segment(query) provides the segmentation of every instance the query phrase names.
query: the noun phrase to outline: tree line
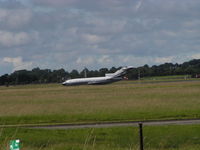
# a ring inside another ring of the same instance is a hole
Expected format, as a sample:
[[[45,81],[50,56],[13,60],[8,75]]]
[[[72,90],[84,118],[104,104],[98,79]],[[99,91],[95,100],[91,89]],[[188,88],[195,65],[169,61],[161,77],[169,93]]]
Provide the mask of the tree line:
[[[109,69],[107,68],[102,68],[98,70],[89,70],[86,68],[81,71],[73,70],[70,72],[66,71],[63,69],[54,70],[46,69],[35,68],[31,70],[22,70],[14,71],[13,73],[0,76],[0,85],[16,85],[20,84],[41,83],[60,83],[67,79],[78,78],[84,77],[86,73],[87,77],[95,77],[104,76],[106,72],[107,73],[112,73],[120,69],[120,67],[116,68],[117,67],[113,67]],[[193,59],[193,60],[180,64],[166,63],[159,65],[154,65],[150,67],[150,66],[146,65],[132,69],[127,75],[128,79],[135,80],[141,77],[163,76],[172,75],[192,75],[192,77],[195,77],[200,75],[200,59]]]

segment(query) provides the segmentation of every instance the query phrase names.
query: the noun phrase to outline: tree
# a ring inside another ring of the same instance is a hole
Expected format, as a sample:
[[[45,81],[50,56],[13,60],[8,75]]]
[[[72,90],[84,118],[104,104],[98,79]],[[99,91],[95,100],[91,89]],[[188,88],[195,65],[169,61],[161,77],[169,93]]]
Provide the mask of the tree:
[[[103,76],[107,73],[108,73],[109,70],[106,68],[102,68],[100,69],[99,70],[99,75],[102,76]]]
[[[9,83],[9,75],[7,74],[5,74],[1,76],[0,79],[0,85],[5,85]]]
[[[88,76],[89,74],[88,75],[89,71],[87,68],[84,68],[80,73],[80,77],[84,78],[85,77],[90,77]]]
[[[79,72],[76,70],[72,70],[70,73],[70,77],[72,78],[76,78],[80,77]]]

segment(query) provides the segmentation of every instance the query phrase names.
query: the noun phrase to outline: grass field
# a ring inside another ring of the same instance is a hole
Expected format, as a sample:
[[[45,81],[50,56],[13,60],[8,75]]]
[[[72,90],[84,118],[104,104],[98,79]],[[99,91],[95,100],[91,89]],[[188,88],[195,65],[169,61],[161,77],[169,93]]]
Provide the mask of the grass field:
[[[136,82],[130,82],[126,81],[112,84],[97,86],[80,86],[66,87],[58,84],[36,85],[13,86],[7,87],[0,87],[0,120],[1,124],[13,124],[36,123],[71,123],[90,122],[113,121],[163,119],[198,118],[200,117],[200,82],[183,82],[157,83],[135,84]]]
[[[70,123],[112,121],[117,121],[163,119],[199,118],[200,118],[200,82],[157,82],[150,83],[133,81],[124,81],[113,84],[98,86],[85,86],[65,87],[58,84],[34,85],[15,86],[5,87],[0,87],[0,125],[15,124],[54,123]],[[58,130],[51,130],[16,128],[0,128],[0,149],[8,147],[9,139],[20,139],[22,142],[22,150],[99,150],[138,150],[138,127],[118,127],[116,128],[88,129]],[[200,150],[200,125],[181,125],[179,126],[164,126],[144,127],[145,150]]]

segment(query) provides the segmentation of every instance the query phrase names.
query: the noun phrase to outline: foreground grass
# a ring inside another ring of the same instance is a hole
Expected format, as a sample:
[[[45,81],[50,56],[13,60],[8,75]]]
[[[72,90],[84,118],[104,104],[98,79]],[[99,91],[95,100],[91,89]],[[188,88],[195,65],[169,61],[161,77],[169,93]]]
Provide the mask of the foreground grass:
[[[130,82],[120,82],[113,84],[98,86],[85,86],[65,87],[58,84],[16,86],[10,87],[0,87],[0,124],[13,124],[36,123],[58,123],[62,122],[71,123],[109,121],[138,120],[163,119],[200,118],[200,82],[183,82],[161,83],[155,83],[135,84],[135,82]]]
[[[18,129],[11,128],[7,128],[1,129],[0,134],[0,145],[1,149],[7,147],[10,139],[20,139],[22,143],[22,150],[85,150],[117,150],[135,150],[139,149],[138,127],[117,127],[115,128],[107,128],[85,129],[61,130],[48,130],[30,129],[16,128]],[[194,150],[200,150],[200,125],[174,125],[172,126],[144,126],[144,136],[145,150]]]

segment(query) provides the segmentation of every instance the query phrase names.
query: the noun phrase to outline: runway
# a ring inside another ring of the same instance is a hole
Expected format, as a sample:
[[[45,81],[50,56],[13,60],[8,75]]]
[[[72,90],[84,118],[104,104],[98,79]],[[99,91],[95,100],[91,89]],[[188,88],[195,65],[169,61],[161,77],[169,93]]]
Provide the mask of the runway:
[[[117,127],[123,127],[128,126],[126,127],[135,126],[135,127],[138,126],[140,122],[141,124],[142,122],[143,126],[154,126],[171,125],[183,125],[196,124],[200,124],[200,119],[186,119],[182,120],[159,120],[145,121],[139,121],[121,122],[110,122],[106,123],[106,122],[101,123],[97,123],[81,124],[64,124],[46,125],[37,125],[21,126],[23,127],[35,129],[73,129],[90,128],[100,128]]]

